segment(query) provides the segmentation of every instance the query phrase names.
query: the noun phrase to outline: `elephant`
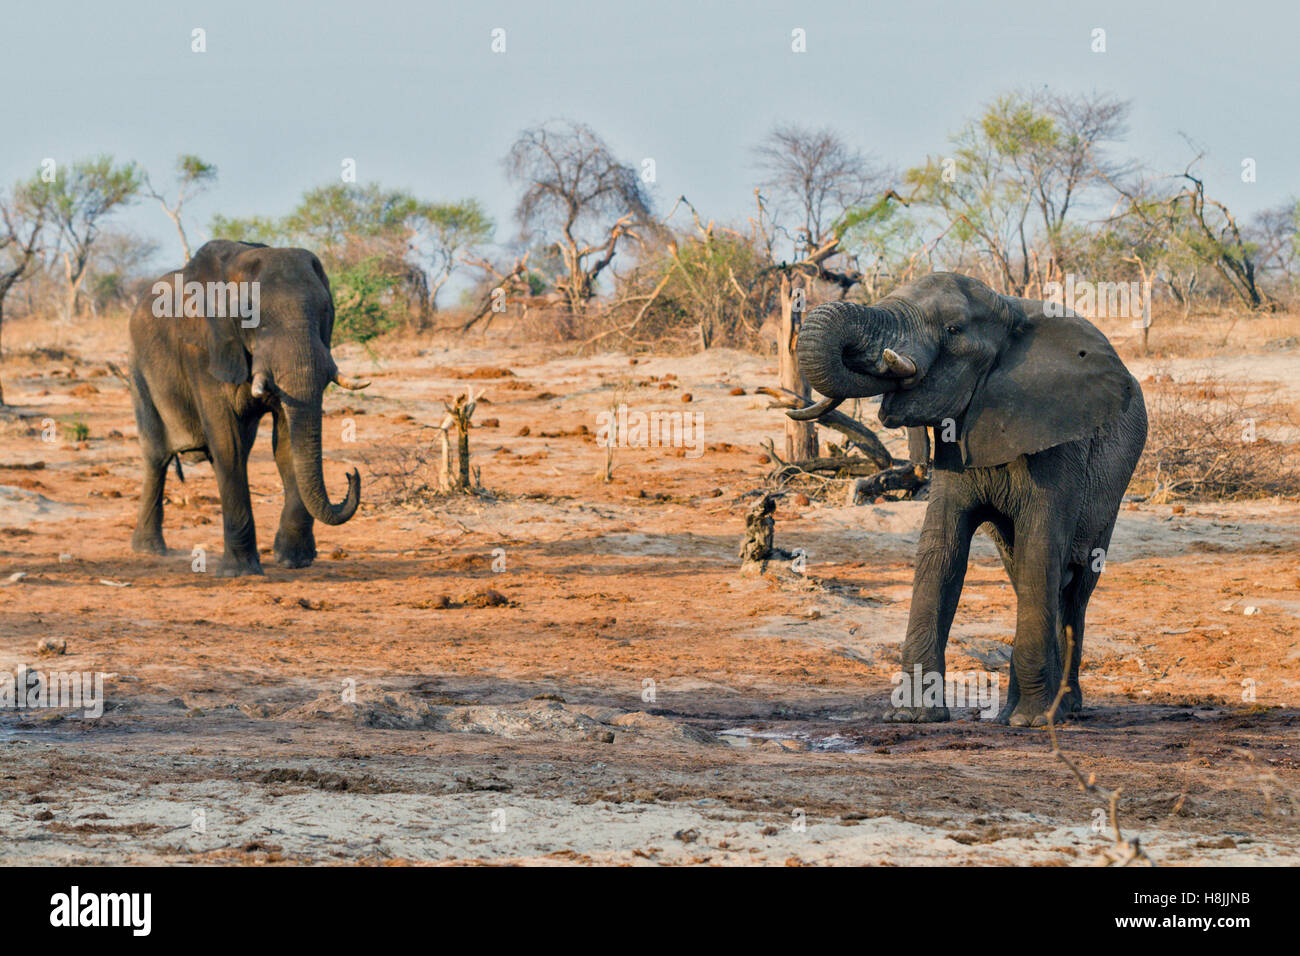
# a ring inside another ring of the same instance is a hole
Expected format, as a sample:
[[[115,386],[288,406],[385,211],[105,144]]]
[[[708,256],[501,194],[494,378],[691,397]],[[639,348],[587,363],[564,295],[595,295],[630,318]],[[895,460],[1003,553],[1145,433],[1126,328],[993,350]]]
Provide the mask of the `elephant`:
[[[284,489],[284,502],[273,550],[276,563],[289,569],[309,566],[315,557],[314,519],[334,526],[352,519],[360,502],[360,474],[352,468],[344,501],[333,505],[324,486],[321,449],[322,395],[331,381],[346,388],[366,387],[341,377],[329,350],[335,317],[329,281],[317,256],[302,248],[273,248],[257,243],[216,240],[204,244],[181,270],[161,276],[135,308],[129,323],[130,364],[128,373],[143,463],[139,513],[131,544],[137,552],[167,554],[162,533],[164,483],[168,466],[174,463],[178,479],[184,480],[180,462],[211,461],[220,493],[225,550],[216,574],[225,577],[262,574],[247,478],[247,460],[263,415],[273,415],[272,446]]]
[[[1050,303],[1001,295],[976,279],[956,273],[933,273],[905,284],[870,307],[846,302],[825,303],[807,313],[796,342],[797,361],[806,381],[826,398],[789,414],[799,420],[814,420],[847,399],[881,395],[878,418],[888,428],[907,427],[914,457],[924,428],[934,431],[932,485],[915,558],[912,602],[902,653],[904,694],[886,717],[893,722],[948,721],[947,696],[936,697],[934,687],[943,688],[947,639],[963,586],[972,535],[982,526],[992,537],[1015,591],[1017,608],[1008,693],[996,720],[1017,727],[1044,726],[1069,661],[1068,688],[1060,702],[1063,713],[1079,713],[1083,703],[1078,674],[1087,604],[1099,580],[1122,498],[1146,442],[1147,420],[1141,388],[1102,332],[1084,318]]]

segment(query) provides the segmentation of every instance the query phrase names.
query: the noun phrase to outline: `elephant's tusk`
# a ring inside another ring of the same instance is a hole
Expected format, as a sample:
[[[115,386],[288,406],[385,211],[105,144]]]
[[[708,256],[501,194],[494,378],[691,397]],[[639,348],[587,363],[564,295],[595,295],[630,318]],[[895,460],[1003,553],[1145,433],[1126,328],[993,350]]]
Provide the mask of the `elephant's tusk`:
[[[345,389],[352,390],[359,390],[368,387],[371,383],[368,381],[352,380],[345,377],[338,373],[336,373],[332,380],[337,385]]]
[[[251,386],[251,394],[256,398],[262,398],[274,394],[275,388],[267,374],[263,372],[259,372],[253,375]]]
[[[843,402],[845,398],[833,398],[827,397],[812,405],[801,409],[791,409],[786,411],[787,417],[799,421],[809,421],[818,419],[835,408]]]
[[[890,374],[902,378],[910,377],[916,374],[917,368],[913,361],[889,348],[885,348],[882,353],[882,358]]]

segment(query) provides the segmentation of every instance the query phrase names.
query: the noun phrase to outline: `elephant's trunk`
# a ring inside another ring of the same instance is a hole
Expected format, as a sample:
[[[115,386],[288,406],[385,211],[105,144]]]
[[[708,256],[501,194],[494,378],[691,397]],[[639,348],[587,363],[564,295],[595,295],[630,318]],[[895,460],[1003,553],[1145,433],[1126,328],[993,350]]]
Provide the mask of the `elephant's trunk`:
[[[825,396],[835,399],[870,397],[897,390],[902,380],[917,371],[902,346],[903,337],[899,318],[886,309],[850,303],[838,302],[820,305],[807,314],[800,329],[797,345],[797,356],[801,372],[812,387]]]
[[[319,404],[314,407],[288,410],[289,437],[295,476],[302,501],[313,517],[327,525],[337,525],[348,521],[356,512],[360,498],[360,474],[354,469],[348,473],[348,491],[342,503],[335,505],[331,503],[325,488],[322,469],[321,436],[321,410]]]

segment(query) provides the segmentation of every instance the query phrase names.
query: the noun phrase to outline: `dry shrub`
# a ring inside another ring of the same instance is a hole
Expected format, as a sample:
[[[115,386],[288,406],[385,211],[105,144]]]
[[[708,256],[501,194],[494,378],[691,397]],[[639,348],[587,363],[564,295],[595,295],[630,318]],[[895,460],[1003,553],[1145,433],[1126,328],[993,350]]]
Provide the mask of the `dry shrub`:
[[[516,306],[511,329],[511,341],[529,343],[544,343],[548,345],[572,347],[582,345],[589,339],[600,334],[609,324],[605,306],[596,300],[588,303],[587,311],[579,316],[562,305],[539,305],[525,304]]]
[[[398,433],[378,448],[361,453],[359,457],[367,471],[368,498],[377,503],[397,506],[426,504],[440,496],[440,478],[442,467],[441,430],[433,426],[423,425]]]
[[[1149,338],[1149,352],[1143,352],[1141,330],[1133,328],[1133,319],[1120,317],[1102,317],[1089,320],[1101,329],[1124,358],[1203,358],[1211,356],[1286,352],[1300,346],[1300,312],[1250,312],[1240,308],[1197,311],[1185,316],[1176,309],[1154,309]]]
[[[1300,457],[1294,444],[1263,436],[1265,429],[1275,434],[1295,426],[1286,408],[1274,398],[1268,386],[1231,384],[1208,371],[1178,382],[1160,369],[1142,384],[1150,423],[1145,450],[1132,479],[1135,489],[1147,492],[1149,501],[1158,503],[1178,499],[1240,499],[1300,496]]]

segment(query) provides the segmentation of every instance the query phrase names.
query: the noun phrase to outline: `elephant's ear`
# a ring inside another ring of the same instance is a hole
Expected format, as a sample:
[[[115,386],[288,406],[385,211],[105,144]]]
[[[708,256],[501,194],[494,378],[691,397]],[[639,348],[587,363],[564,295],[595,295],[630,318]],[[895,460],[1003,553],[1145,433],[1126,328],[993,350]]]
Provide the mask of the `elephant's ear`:
[[[221,381],[238,385],[249,380],[251,373],[251,358],[246,341],[241,333],[241,317],[237,315],[227,316],[205,315],[210,374]],[[245,247],[240,249],[220,249],[219,254],[204,256],[206,250],[217,243],[209,243],[199,250],[187,268],[186,281],[247,282],[256,281],[261,265],[260,259],[250,251],[245,251],[250,244],[228,243],[224,245]]]
[[[208,350],[209,354],[209,371],[218,380],[239,385],[249,380],[251,369],[250,358],[239,335],[237,318],[209,317],[205,319],[209,332]]]
[[[324,288],[328,305],[327,312],[321,326],[321,337],[327,348],[331,346],[332,332],[335,321],[335,311],[331,286],[327,275],[318,258],[312,253],[311,258],[311,264],[314,272]]]
[[[1040,303],[1022,310],[1015,300],[1007,300],[1015,318],[1009,344],[974,395],[964,416],[960,444],[965,467],[985,467],[1002,464],[1059,444],[1087,437],[1099,426],[1118,417],[1127,406],[1138,386],[1104,335],[1087,320],[1073,314],[1046,316]]]

